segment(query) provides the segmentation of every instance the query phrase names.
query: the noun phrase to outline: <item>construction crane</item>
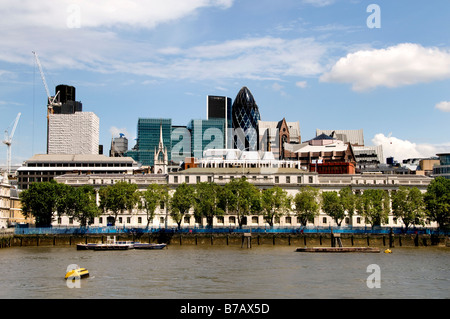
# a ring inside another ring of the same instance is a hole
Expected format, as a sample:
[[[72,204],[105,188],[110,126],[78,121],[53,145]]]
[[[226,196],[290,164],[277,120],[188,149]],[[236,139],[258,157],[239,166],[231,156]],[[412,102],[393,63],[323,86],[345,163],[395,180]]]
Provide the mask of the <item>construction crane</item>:
[[[7,145],[7,171],[9,176],[11,173],[11,147],[12,141],[18,122],[21,115],[19,112],[14,122],[14,124],[11,124],[10,127],[12,125],[12,129],[10,134],[8,131],[9,127],[5,131],[5,137],[3,141],[3,143]]]
[[[63,104],[62,103],[58,101],[59,91],[54,95],[56,96],[51,96],[50,93],[49,89],[47,85],[43,70],[39,59],[37,53],[34,51],[32,51],[35,57],[36,62],[39,68],[40,74],[45,87],[46,93],[48,98],[47,109],[47,119],[49,116],[49,114],[53,114],[54,110],[53,107],[56,106],[60,106]]]

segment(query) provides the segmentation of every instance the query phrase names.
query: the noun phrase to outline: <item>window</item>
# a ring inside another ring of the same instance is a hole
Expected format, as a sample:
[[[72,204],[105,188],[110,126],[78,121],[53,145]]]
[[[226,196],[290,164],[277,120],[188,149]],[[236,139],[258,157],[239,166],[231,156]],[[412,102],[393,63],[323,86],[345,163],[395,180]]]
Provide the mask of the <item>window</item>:
[[[164,224],[165,220],[164,217],[160,217],[160,224]]]
[[[323,217],[323,223],[326,224],[327,222],[327,217]]]
[[[130,224],[131,222],[131,217],[127,217],[127,223]]]
[[[174,183],[178,183],[178,176],[174,176]]]
[[[275,176],[275,183],[279,183],[279,176]]]
[[[359,217],[357,217],[356,223],[359,224],[361,224],[361,218]]]
[[[311,183],[312,185],[313,181],[313,177],[311,176],[309,176],[309,183]]]
[[[200,181],[200,176],[196,176],[196,182],[199,183],[200,183],[201,179]]]
[[[211,183],[212,181],[212,177],[210,176],[208,176],[208,183]]]
[[[253,216],[252,219],[252,223],[254,224],[258,224],[258,218],[259,220],[258,216]]]
[[[287,224],[291,224],[292,222],[291,217],[285,217],[285,223]]]
[[[235,224],[236,222],[236,217],[234,216],[230,216],[229,219],[229,223],[231,224]]]
[[[217,219],[217,223],[219,224],[223,224],[224,222],[224,217],[222,216],[218,216]]]
[[[184,223],[186,224],[190,224],[190,218],[191,220],[190,216],[185,216],[184,219]]]
[[[185,176],[185,183],[189,183],[189,176]]]
[[[138,217],[138,224],[142,224],[142,217]]]
[[[290,176],[286,176],[286,183],[290,183]]]

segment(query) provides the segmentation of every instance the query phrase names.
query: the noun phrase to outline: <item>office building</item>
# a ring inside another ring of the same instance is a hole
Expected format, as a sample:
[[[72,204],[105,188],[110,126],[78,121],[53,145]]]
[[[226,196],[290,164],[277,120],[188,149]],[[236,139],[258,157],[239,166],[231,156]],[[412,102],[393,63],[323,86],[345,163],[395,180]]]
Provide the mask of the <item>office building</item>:
[[[202,158],[204,151],[208,149],[222,149],[226,148],[226,134],[225,119],[216,118],[215,119],[201,120],[191,120],[188,125],[187,128],[189,131],[191,139],[191,156],[195,158]]]
[[[47,154],[38,154],[25,161],[21,168],[17,168],[18,184],[19,189],[27,189],[31,183],[38,182],[45,182],[53,180],[55,177],[70,173],[79,174],[96,174],[101,175],[106,179],[108,174],[133,174],[135,170],[139,168],[137,163],[131,157],[107,157],[103,155],[94,155],[90,154],[86,155],[60,154],[51,155]]]
[[[232,136],[233,132],[232,115],[232,99],[228,97],[222,96],[217,96],[207,95],[207,120],[214,119],[221,119],[225,121],[225,148],[232,148],[232,140],[233,142]]]
[[[82,112],[82,104],[80,101],[76,101],[76,91],[75,87],[67,85],[62,84],[55,87],[55,94],[59,93],[59,102],[63,105],[53,107],[53,114],[73,114],[76,112]]]
[[[247,87],[242,87],[238,93],[233,103],[232,108],[233,138],[233,148],[244,150],[251,150],[255,151],[259,149],[258,144],[259,135],[258,130],[258,121],[261,119],[258,107],[253,96]]]
[[[73,114],[49,114],[48,123],[48,154],[99,154],[99,117],[92,112],[77,112]]]
[[[435,165],[433,168],[433,176],[436,177],[441,176],[450,179],[450,153],[442,153],[436,155],[438,156],[440,161],[439,165]]]
[[[137,142],[133,149],[126,152],[126,156],[129,156],[142,165],[152,167],[154,164],[154,159],[155,153],[159,146],[160,140],[160,131],[162,131],[162,137],[164,146],[167,147],[168,162],[171,162],[172,140],[172,119],[152,118],[139,118],[137,128]]]

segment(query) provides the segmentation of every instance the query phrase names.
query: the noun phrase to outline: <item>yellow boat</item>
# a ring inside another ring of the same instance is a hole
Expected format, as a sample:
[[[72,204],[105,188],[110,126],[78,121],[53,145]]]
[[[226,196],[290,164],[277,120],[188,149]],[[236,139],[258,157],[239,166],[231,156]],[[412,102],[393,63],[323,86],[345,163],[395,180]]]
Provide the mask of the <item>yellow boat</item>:
[[[89,276],[89,271],[85,268],[79,268],[71,270],[70,271],[66,273],[65,277],[66,281],[68,279],[79,279],[84,278]]]
[[[383,252],[388,253],[392,253],[392,250],[388,249],[387,249]]]

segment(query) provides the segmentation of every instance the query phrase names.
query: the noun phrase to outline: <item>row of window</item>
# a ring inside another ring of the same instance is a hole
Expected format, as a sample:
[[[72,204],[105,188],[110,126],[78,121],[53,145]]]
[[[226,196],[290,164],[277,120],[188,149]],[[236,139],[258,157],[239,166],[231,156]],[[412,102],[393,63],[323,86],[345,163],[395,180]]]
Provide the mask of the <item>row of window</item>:
[[[27,167],[132,167],[132,163],[29,163],[28,162]]]
[[[174,179],[174,183],[177,184],[181,182],[189,183],[192,181],[191,180],[190,176],[184,176],[184,180],[183,180],[182,176],[176,176],[175,174]],[[291,176],[286,176],[285,181],[286,185],[287,184],[291,183]],[[302,184],[302,176],[297,176],[296,183],[301,184]],[[308,176],[308,183],[312,184],[314,181],[313,176]],[[202,181],[202,180],[201,176],[195,176],[195,181],[198,183]],[[211,182],[213,181],[213,177],[208,175],[206,180],[207,182]],[[220,175],[216,178],[220,181],[223,181],[226,177]],[[256,176],[250,176],[252,177],[248,177],[248,179],[255,181],[259,178]],[[275,176],[275,183],[280,183],[280,180],[279,176]],[[268,181],[270,177],[266,175],[262,177],[263,180]],[[230,181],[231,180],[235,178],[241,178],[238,176],[229,176]]]
[[[261,220],[261,216],[251,216],[249,217],[244,217],[243,221],[243,225],[258,225]],[[190,225],[193,217],[196,224],[202,224],[202,219],[191,216],[185,216],[182,222],[186,225]],[[284,225],[292,225],[296,218],[297,224],[301,224],[300,218],[296,217],[286,216],[284,219]],[[131,217],[118,217],[117,222],[122,225],[125,224],[131,224]],[[108,224],[112,223],[113,218],[111,217],[103,218],[105,217],[98,217],[98,224],[102,225],[105,221]],[[236,216],[228,216],[228,225],[237,225],[238,223]],[[217,216],[216,219],[216,224],[221,225],[225,224],[225,216]],[[329,223],[333,222],[332,218],[326,216],[322,217],[322,224],[326,225]],[[137,224],[140,225],[147,224],[146,218],[138,216],[137,219]],[[366,220],[362,217],[356,217],[355,225],[363,225]],[[276,225],[281,223],[281,218],[277,216],[274,220],[274,224]],[[165,217],[161,216],[159,219],[159,224],[161,225],[165,223]],[[398,218],[394,217],[392,222],[395,225],[399,224]],[[348,225],[350,222],[349,216],[344,220],[344,224]],[[69,217],[69,225],[73,225],[74,219]],[[60,226],[62,223],[62,219],[60,216],[57,221]],[[424,222],[428,225],[432,224],[431,223],[430,219],[428,219]],[[91,225],[94,221],[90,220]],[[149,223],[152,224],[153,220]]]

